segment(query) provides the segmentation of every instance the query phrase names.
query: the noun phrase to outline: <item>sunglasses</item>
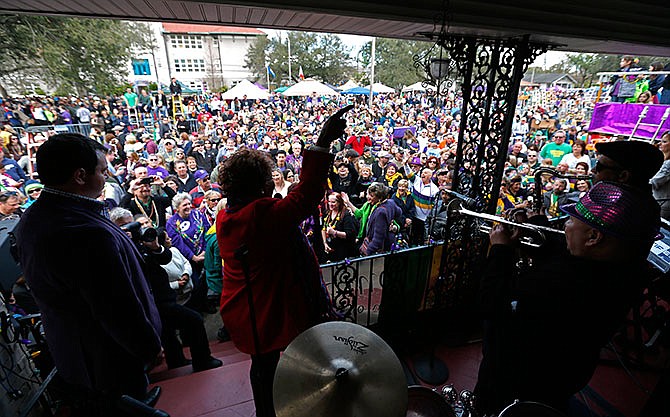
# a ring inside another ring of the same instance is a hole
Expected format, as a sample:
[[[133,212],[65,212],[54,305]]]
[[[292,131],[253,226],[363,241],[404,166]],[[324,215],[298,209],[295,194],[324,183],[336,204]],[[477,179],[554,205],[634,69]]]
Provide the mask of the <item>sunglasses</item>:
[[[218,198],[210,198],[209,201],[212,202],[218,202],[222,199]]]
[[[28,194],[32,194],[36,193],[41,192],[41,188],[37,188],[37,189],[30,190],[28,193]]]
[[[597,173],[602,172],[607,170],[620,171],[624,168],[622,168],[617,166],[604,164],[602,162],[598,161],[593,169],[593,173]]]

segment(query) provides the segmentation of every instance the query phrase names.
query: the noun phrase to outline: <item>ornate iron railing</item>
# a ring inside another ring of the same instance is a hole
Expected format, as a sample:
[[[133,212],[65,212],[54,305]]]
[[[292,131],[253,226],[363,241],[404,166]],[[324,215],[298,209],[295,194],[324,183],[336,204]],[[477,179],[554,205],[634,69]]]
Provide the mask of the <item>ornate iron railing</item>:
[[[391,323],[403,322],[412,318],[415,313],[427,310],[454,307],[459,302],[462,288],[456,274],[441,268],[446,247],[458,242],[441,243],[399,250],[371,256],[349,259],[335,263],[322,264],[321,267],[324,280],[337,310],[344,316],[344,320],[352,322],[368,327],[384,322]]]

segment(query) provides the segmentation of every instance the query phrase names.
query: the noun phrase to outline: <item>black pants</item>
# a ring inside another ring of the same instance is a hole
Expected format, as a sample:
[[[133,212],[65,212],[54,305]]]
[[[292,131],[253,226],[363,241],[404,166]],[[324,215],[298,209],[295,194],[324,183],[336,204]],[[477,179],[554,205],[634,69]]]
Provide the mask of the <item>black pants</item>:
[[[202,263],[197,263],[191,262],[192,269],[193,273],[191,278],[193,282],[194,287],[191,293],[191,296],[186,305],[190,308],[197,311],[203,312],[207,312],[207,285]]]
[[[280,350],[270,352],[258,355],[252,355],[252,361],[250,373],[250,377],[256,411],[256,417],[276,417],[273,400],[273,386],[274,376],[280,356]]]
[[[417,219],[418,218],[413,218],[412,221],[411,228],[410,245],[413,246],[423,245],[425,239],[424,234],[425,236],[425,221]]]
[[[122,395],[128,395],[140,401],[145,398],[148,382],[146,375],[143,371],[138,369],[134,375],[127,375],[126,379],[118,390],[105,392],[94,391],[81,385],[71,384],[66,381],[57,373],[49,386],[49,392],[65,407],[69,408],[70,417],[133,417],[132,415],[125,412],[119,407],[119,402]]]
[[[207,361],[210,357],[211,353],[207,336],[202,317],[199,313],[191,309],[175,303],[171,304],[162,304],[158,306],[159,312],[163,326],[161,337],[168,367],[174,367],[183,366],[185,359],[182,346],[176,335],[176,330],[179,330],[183,340],[187,340],[194,364]]]

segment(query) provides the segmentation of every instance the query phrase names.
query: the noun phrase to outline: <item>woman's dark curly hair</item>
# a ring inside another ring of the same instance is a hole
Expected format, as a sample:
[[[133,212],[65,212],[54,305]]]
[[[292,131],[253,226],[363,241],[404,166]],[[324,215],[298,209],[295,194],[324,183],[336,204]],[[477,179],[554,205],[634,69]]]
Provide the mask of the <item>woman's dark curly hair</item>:
[[[272,179],[272,170],[274,165],[270,157],[266,152],[245,148],[236,152],[225,161],[219,171],[218,180],[222,193],[227,197],[229,202],[234,201],[242,203],[247,203],[262,197],[270,196],[270,193],[274,186]]]

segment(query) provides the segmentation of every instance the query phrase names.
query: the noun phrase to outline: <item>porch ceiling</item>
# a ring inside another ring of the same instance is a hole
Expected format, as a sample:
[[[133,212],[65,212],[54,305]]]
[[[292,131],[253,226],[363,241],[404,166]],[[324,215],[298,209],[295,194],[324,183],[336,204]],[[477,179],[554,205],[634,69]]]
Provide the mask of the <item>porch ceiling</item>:
[[[23,13],[172,22],[191,22],[276,29],[327,32],[407,39],[424,39],[419,33],[434,31],[434,19],[443,5],[443,0],[390,1],[350,0],[319,2],[311,0],[247,1],[177,0],[0,0],[0,13]],[[451,32],[495,37],[531,34],[531,41],[553,44],[557,50],[621,54],[670,56],[670,2],[649,1],[603,0],[451,0]]]

